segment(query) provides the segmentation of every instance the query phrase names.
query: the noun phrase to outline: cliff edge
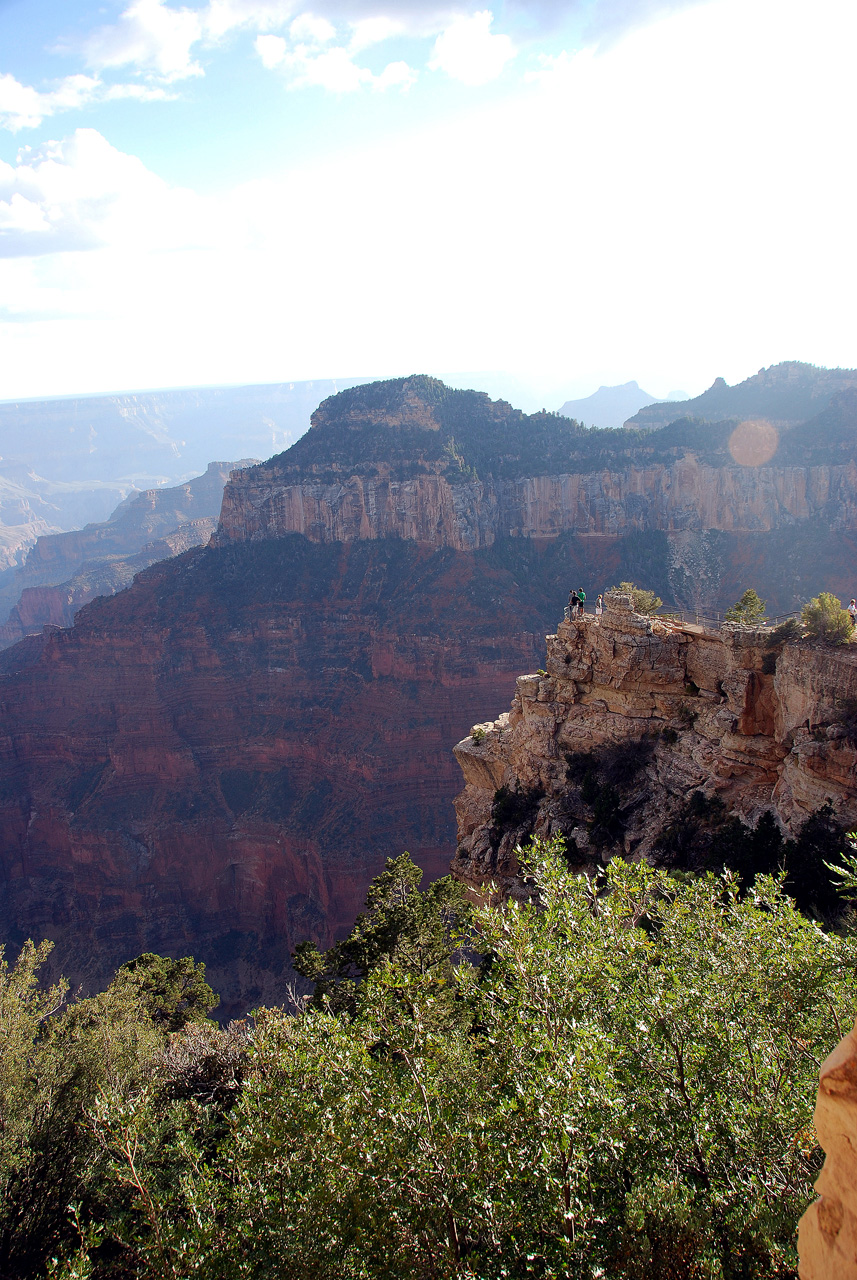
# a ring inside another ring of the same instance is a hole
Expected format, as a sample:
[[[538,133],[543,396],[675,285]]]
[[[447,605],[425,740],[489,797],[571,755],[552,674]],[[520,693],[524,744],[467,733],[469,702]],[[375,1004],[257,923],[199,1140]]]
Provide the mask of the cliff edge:
[[[563,835],[573,858],[582,862],[615,854],[666,860],[667,851],[681,847],[691,800],[698,818],[710,813],[712,803],[752,824],[770,810],[785,833],[794,832],[828,802],[839,824],[857,824],[856,747],[852,721],[857,700],[857,651],[780,642],[772,630],[725,626],[717,631],[634,613],[629,596],[607,594],[604,617],[565,621],[547,639],[546,669],[519,677],[511,711],[475,729],[453,749],[467,784],[456,800],[458,846],[453,870],[474,888],[490,880],[512,888],[518,875],[517,846],[531,835]]]

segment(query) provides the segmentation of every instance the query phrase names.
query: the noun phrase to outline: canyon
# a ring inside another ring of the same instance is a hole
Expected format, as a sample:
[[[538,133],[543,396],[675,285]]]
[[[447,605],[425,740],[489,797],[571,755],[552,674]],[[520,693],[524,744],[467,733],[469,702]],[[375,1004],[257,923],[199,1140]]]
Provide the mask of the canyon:
[[[105,520],[119,501],[135,491],[182,483],[204,470],[213,458],[264,457],[296,440],[306,429],[310,414],[321,398],[355,382],[329,379],[253,386],[192,388],[0,403],[0,593],[8,594],[10,574],[22,563],[37,537]]]
[[[107,521],[87,524],[83,529],[39,536],[22,565],[15,570],[0,593],[0,607],[18,597],[5,624],[0,627],[0,649],[41,630],[44,625],[70,627],[78,610],[95,596],[110,595],[130,585],[136,573],[154,563],[208,542],[217,525],[223,490],[231,470],[253,461],[245,459],[235,463],[211,462],[204,473],[182,485],[134,493],[120,503]]]
[[[430,877],[445,873],[456,850],[453,799],[461,784],[452,748],[471,727],[509,703],[519,674],[537,669],[572,585],[594,592],[633,578],[681,607],[726,607],[752,584],[778,613],[823,589],[850,591],[857,527],[854,493],[857,392],[838,389],[811,422],[781,427],[775,454],[757,466],[737,462],[729,448],[737,424],[680,420],[660,430],[589,431],[554,413],[529,414],[421,376],[353,387],[321,403],[306,434],[281,455],[233,473],[224,490],[220,521],[210,542],[142,570],[128,589],[80,608],[73,627],[28,637],[0,654],[0,931],[13,947],[28,936],[54,938],[53,969],[91,990],[122,962],[146,949],[204,960],[224,1018],[285,997],[292,949],[305,937],[325,946],[349,928],[385,858],[408,849]],[[777,772],[750,739],[769,738],[784,761],[798,741],[805,763],[821,747],[814,709],[785,731],[713,726],[682,774],[691,788],[715,738],[740,737],[730,769],[750,779],[736,810],[752,815],[781,777],[783,802],[802,812],[825,792],[807,763]],[[712,689],[696,674],[701,729],[717,713],[746,725],[767,714],[770,679],[785,680],[790,649],[777,658],[778,676],[769,678],[761,650],[750,660],[739,642]],[[765,698],[739,712],[741,671],[757,677]],[[685,669],[667,644],[669,698]],[[571,658],[582,693],[590,683],[583,652]],[[834,733],[829,740],[847,772],[851,757]],[[556,700],[528,695],[527,712]]]

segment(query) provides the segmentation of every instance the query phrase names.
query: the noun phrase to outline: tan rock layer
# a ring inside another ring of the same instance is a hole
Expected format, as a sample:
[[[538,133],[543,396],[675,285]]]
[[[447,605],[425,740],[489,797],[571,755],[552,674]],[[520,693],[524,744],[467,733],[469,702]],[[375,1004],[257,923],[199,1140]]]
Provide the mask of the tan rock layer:
[[[732,533],[773,531],[826,512],[835,528],[857,529],[857,466],[709,466],[689,453],[669,465],[632,466],[620,472],[605,470],[573,475],[547,475],[504,481],[450,480],[439,463],[426,463],[419,473],[402,479],[394,466],[376,462],[361,475],[351,465],[336,476],[328,466],[318,479],[270,464],[235,472],[225,491],[217,540],[221,543],[268,538],[295,531],[318,541],[344,541],[395,536],[466,550],[489,546],[500,536],[553,537],[568,531],[601,536],[657,529],[672,533],[713,529]]]

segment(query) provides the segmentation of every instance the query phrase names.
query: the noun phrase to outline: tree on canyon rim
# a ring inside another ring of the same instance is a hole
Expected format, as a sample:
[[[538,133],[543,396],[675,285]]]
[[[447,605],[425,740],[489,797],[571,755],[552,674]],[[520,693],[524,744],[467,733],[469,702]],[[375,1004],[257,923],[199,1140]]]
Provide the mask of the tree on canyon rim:
[[[737,602],[726,611],[725,616],[726,621],[740,623],[746,625],[761,624],[765,619],[765,602],[761,600],[756,591],[752,588],[745,591]]]
[[[823,592],[803,606],[801,619],[810,638],[837,645],[848,643],[852,638],[853,625],[847,610],[843,609],[841,602],[836,596],[828,592]]]

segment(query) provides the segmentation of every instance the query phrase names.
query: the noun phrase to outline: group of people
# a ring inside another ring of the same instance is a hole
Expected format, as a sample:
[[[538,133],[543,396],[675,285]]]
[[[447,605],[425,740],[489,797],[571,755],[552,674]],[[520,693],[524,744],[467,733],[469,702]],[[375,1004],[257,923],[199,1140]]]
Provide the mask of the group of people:
[[[573,590],[570,592],[567,612],[569,618],[582,617],[585,615],[586,592],[580,587],[577,591]],[[598,620],[604,612],[603,595],[599,594],[596,601],[595,608],[595,616]]]

